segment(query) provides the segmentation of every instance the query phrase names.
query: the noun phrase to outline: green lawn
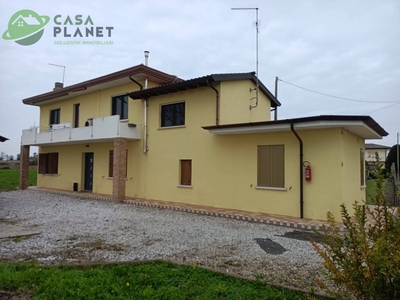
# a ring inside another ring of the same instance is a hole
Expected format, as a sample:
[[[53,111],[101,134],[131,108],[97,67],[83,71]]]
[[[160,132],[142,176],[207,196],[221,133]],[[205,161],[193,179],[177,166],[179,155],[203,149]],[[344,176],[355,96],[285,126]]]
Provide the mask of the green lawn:
[[[243,280],[194,266],[177,265],[167,262],[154,261],[133,264],[86,266],[61,266],[45,267],[34,264],[6,263],[0,263],[0,290],[7,291],[17,291],[18,293],[30,295],[37,299],[289,299],[320,299],[304,293],[268,285],[260,281]]]
[[[12,190],[17,188],[19,184],[19,170],[11,169],[0,169],[0,190]],[[36,186],[37,184],[37,169],[30,169],[29,172],[29,186]]]

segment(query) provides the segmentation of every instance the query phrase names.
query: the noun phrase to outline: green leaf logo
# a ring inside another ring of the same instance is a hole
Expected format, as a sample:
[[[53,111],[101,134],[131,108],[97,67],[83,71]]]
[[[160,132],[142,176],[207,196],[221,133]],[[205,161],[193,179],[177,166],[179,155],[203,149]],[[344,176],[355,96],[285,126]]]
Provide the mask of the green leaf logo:
[[[11,40],[21,45],[27,46],[36,43],[42,36],[44,31],[44,27],[49,21],[51,17],[45,16],[40,16],[35,12],[31,10],[20,10],[13,15],[10,19],[8,25],[8,29],[3,33],[2,38],[5,40]]]

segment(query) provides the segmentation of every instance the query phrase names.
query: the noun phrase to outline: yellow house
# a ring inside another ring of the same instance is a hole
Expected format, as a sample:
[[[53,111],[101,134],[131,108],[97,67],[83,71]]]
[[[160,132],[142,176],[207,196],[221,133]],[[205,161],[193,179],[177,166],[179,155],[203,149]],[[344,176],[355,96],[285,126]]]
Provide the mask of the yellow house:
[[[25,99],[23,103],[40,107],[40,126],[22,131],[20,188],[27,188],[29,146],[39,146],[38,187],[112,195],[118,201],[127,197],[169,201],[178,203],[283,215],[322,220],[330,210],[339,218],[339,205],[344,202],[349,208],[355,199],[360,201],[365,199],[364,159],[365,139],[377,139],[388,134],[370,116],[319,116],[280,120],[270,120],[270,114],[281,104],[253,73],[214,74],[185,81],[142,64],[134,67],[67,87],[57,86],[52,92]]]

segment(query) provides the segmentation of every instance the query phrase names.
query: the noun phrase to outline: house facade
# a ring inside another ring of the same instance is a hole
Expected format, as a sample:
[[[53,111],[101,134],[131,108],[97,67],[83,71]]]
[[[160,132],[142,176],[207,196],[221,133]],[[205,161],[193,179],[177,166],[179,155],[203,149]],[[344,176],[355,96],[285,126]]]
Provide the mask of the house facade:
[[[27,188],[26,160],[31,146],[40,146],[38,177],[38,186],[51,189],[85,191],[113,196],[116,200],[134,198],[169,201],[179,203],[325,220],[327,211],[332,211],[336,217],[340,216],[340,204],[345,202],[349,208],[355,200],[365,200],[364,139],[380,138],[388,134],[369,116],[320,116],[281,120],[271,120],[270,114],[281,104],[253,73],[215,74],[188,80],[184,80],[142,65],[131,68],[23,100],[24,104],[40,106],[40,126],[22,131],[20,187]]]
[[[385,163],[389,150],[390,151],[391,147],[370,143],[366,143],[365,146],[365,160],[369,165],[374,166],[376,162],[376,153],[378,153],[379,159],[379,163],[384,167]]]

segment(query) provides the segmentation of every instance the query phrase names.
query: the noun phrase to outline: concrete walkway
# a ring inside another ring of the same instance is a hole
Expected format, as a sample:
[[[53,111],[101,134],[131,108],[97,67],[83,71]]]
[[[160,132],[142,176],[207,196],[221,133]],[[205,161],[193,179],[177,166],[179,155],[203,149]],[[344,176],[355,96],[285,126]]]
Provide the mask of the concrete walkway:
[[[35,235],[40,234],[40,232],[27,228],[17,225],[10,224],[0,221],[0,239],[4,238],[8,238],[19,237]]]

